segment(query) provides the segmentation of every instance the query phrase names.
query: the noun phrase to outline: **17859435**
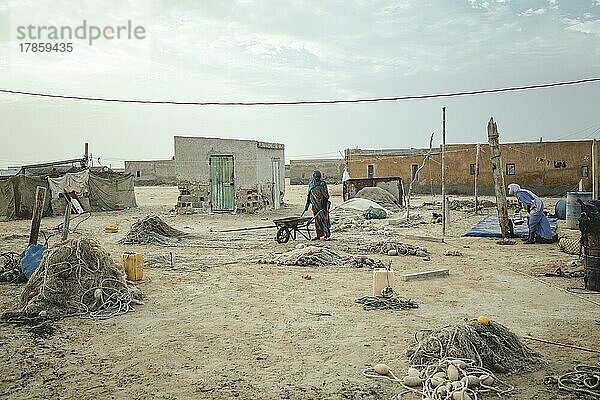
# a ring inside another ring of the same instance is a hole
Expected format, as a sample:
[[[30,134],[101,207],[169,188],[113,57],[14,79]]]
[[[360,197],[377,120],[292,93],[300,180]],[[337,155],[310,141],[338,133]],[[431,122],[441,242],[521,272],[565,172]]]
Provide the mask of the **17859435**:
[[[20,52],[42,53],[47,52],[47,53],[56,52],[60,53],[69,52],[73,52],[73,44],[70,42],[59,42],[55,43],[47,42],[23,42],[19,44]]]

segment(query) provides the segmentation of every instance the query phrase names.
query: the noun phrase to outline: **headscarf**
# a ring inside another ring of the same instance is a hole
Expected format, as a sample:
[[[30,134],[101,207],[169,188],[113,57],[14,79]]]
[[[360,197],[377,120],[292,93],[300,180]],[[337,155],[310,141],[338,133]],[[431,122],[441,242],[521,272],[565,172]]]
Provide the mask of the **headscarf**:
[[[313,172],[313,178],[309,183],[309,190],[311,190],[320,185],[321,181],[321,172],[317,170]]]
[[[510,195],[516,195],[516,192],[520,190],[521,190],[521,186],[515,183],[512,183],[508,185],[509,196]]]

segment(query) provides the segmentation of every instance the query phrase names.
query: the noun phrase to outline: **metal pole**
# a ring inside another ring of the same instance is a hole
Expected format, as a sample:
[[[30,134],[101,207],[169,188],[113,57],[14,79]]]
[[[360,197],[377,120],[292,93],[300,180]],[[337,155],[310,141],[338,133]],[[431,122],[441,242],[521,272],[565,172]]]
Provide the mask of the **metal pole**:
[[[441,158],[441,177],[442,205],[442,212],[443,216],[442,221],[442,237],[445,238],[446,230],[447,209],[446,202],[446,195],[445,172],[445,154],[446,132],[446,107],[442,107],[443,120],[442,123],[442,135]]]
[[[474,185],[475,207],[475,214],[478,214],[478,181],[479,169],[480,149],[480,145],[481,144],[477,143],[476,151],[475,170]]]

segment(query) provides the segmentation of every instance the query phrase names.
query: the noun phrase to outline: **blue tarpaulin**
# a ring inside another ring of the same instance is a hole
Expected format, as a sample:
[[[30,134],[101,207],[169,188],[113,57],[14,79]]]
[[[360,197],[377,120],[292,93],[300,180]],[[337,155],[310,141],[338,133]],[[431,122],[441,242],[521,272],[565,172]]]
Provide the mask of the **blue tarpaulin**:
[[[21,270],[28,280],[34,272],[38,268],[43,257],[43,254],[47,247],[45,245],[35,244],[34,245],[30,245],[22,252],[21,257]]]
[[[483,237],[502,237],[499,221],[497,215],[490,215],[484,218],[462,236]],[[514,225],[514,232],[513,237],[525,238],[528,237],[528,227],[526,219],[521,225]],[[554,218],[549,218],[550,227],[553,233],[556,233],[557,225],[557,220]]]

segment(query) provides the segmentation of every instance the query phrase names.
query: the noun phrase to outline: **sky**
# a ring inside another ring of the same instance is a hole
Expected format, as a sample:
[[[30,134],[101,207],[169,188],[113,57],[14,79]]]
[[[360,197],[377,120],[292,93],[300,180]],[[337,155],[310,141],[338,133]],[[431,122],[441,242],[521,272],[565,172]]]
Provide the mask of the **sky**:
[[[67,1],[0,0],[0,89],[107,98],[189,101],[270,101],[344,99],[413,95],[484,89],[600,77],[600,0],[403,0],[387,1],[171,0]],[[0,93],[0,167],[82,156],[85,142],[89,142],[91,154],[103,165],[122,166],[124,160],[167,159],[173,156],[173,135],[210,136],[271,141],[286,144],[286,159],[337,157],[347,148],[398,148],[427,147],[430,133],[435,132],[434,145],[441,143],[441,107],[447,107],[447,143],[487,142],[486,125],[491,116],[498,122],[501,142],[594,138],[600,136],[600,82],[586,85],[467,97],[365,104],[257,107],[148,105],[104,103],[38,98]],[[82,39],[19,38],[19,27],[81,26],[84,20],[89,27],[143,26],[144,34],[142,39]],[[30,42],[72,43],[73,52],[21,52],[21,45]]]

